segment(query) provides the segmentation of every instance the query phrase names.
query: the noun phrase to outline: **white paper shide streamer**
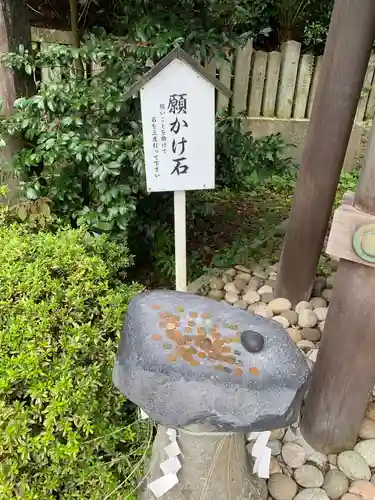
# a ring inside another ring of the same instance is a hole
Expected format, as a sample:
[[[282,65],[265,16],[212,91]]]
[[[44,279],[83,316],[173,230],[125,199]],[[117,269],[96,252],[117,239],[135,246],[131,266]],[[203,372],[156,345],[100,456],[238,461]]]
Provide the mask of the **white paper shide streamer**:
[[[251,453],[255,460],[253,468],[253,473],[258,475],[258,477],[266,479],[269,478],[270,463],[271,457],[271,449],[267,445],[268,441],[270,437],[271,433],[270,431],[265,431],[263,432],[254,432],[250,434],[250,440],[255,440]]]
[[[170,443],[163,449],[168,458],[164,461],[160,463],[160,467],[163,474],[161,477],[150,483],[147,486],[155,496],[157,498],[161,497],[175,486],[179,481],[177,474],[177,472],[181,469],[182,465],[178,457],[182,453],[177,442],[177,432],[173,429],[167,429],[166,433],[169,437]],[[147,419],[148,415],[141,409],[141,419]]]

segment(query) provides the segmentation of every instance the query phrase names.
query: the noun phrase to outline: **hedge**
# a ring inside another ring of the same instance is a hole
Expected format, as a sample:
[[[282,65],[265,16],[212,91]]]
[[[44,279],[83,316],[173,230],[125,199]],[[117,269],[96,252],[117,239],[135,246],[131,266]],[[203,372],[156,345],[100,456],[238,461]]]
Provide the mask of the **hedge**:
[[[123,284],[117,274],[129,266],[130,260],[127,251],[101,237],[88,236],[83,230],[62,230],[55,234],[47,233],[31,234],[18,225],[0,226],[0,498],[29,500],[116,499],[133,498],[131,493],[136,475],[134,468],[144,453],[145,430],[136,421],[135,411],[113,387],[111,380],[111,372],[121,327],[128,303],[141,288],[138,284]]]

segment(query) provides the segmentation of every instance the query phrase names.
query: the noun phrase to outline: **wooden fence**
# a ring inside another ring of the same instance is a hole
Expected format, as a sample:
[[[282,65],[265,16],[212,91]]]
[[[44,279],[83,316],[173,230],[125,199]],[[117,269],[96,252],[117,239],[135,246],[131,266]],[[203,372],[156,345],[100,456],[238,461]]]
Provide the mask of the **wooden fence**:
[[[301,54],[301,44],[294,41],[285,42],[280,51],[266,52],[253,50],[253,40],[248,40],[247,44],[225,60],[214,59],[203,62],[208,69],[219,78],[222,83],[232,89],[233,95],[230,100],[222,94],[217,94],[217,110],[227,107],[233,113],[245,111],[249,118],[262,117],[266,118],[293,119],[309,119],[322,63],[322,56],[315,57],[309,54]],[[371,55],[363,88],[355,119],[356,123],[373,118],[375,110],[375,53]],[[43,45],[54,43],[70,44],[72,39],[71,33],[62,31],[32,28],[32,40]],[[42,70],[42,79],[47,80],[49,76],[47,70]]]

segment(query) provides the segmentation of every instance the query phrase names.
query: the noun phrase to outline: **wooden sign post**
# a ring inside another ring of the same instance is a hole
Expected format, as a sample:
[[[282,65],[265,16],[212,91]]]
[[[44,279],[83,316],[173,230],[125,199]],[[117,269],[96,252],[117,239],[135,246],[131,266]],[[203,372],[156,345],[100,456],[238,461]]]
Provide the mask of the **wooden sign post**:
[[[213,189],[215,185],[215,87],[229,97],[232,93],[203,67],[180,48],[176,48],[151,69],[129,92],[133,94],[140,89],[141,101],[143,135],[147,188],[148,192],[174,191],[175,248],[176,290],[186,291],[186,210],[185,191],[190,190]]]

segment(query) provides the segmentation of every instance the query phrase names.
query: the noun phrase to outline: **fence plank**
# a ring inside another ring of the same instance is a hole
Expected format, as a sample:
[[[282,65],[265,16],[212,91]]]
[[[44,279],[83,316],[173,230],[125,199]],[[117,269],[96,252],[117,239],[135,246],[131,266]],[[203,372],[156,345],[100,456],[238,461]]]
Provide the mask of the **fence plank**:
[[[261,51],[256,51],[255,54],[254,63],[252,72],[250,96],[249,100],[248,115],[251,117],[260,116],[261,112],[262,102],[267,64],[267,52]]]
[[[300,42],[291,41],[283,43],[281,52],[282,54],[279,89],[276,107],[276,114],[278,118],[290,118],[292,114],[293,101],[294,97],[294,93],[298,70],[298,65],[300,56],[301,46]]]
[[[231,54],[227,59],[223,59],[220,61],[219,72],[219,79],[226,87],[230,89],[231,87],[232,68],[233,58]],[[229,98],[221,92],[218,92],[217,103],[217,112],[221,112],[229,106]]]
[[[313,73],[314,55],[306,54],[301,57],[297,80],[295,103],[293,114],[293,118],[305,118],[310,87]]]
[[[264,90],[263,105],[262,114],[266,117],[274,117],[276,104],[277,94],[279,80],[281,61],[281,53],[274,51],[268,54],[268,62],[266,74],[266,78]]]
[[[216,76],[216,58],[214,57],[210,57],[212,58],[208,60],[206,57],[205,62],[205,68],[214,76]]]
[[[365,77],[363,86],[361,94],[359,101],[355,118],[355,122],[360,122],[364,120],[365,115],[368,101],[370,93],[374,74],[375,60],[375,55],[371,54],[367,70]]]
[[[310,93],[308,101],[307,110],[307,117],[310,118],[314,99],[317,85],[322,66],[323,56],[320,56],[316,58],[316,60],[315,69],[314,69],[312,81],[310,89]]]
[[[233,101],[232,99],[234,113],[238,113],[247,109],[247,99],[248,91],[249,77],[253,47],[253,42],[250,38],[242,49],[237,49],[236,53],[234,75],[234,82]]]

